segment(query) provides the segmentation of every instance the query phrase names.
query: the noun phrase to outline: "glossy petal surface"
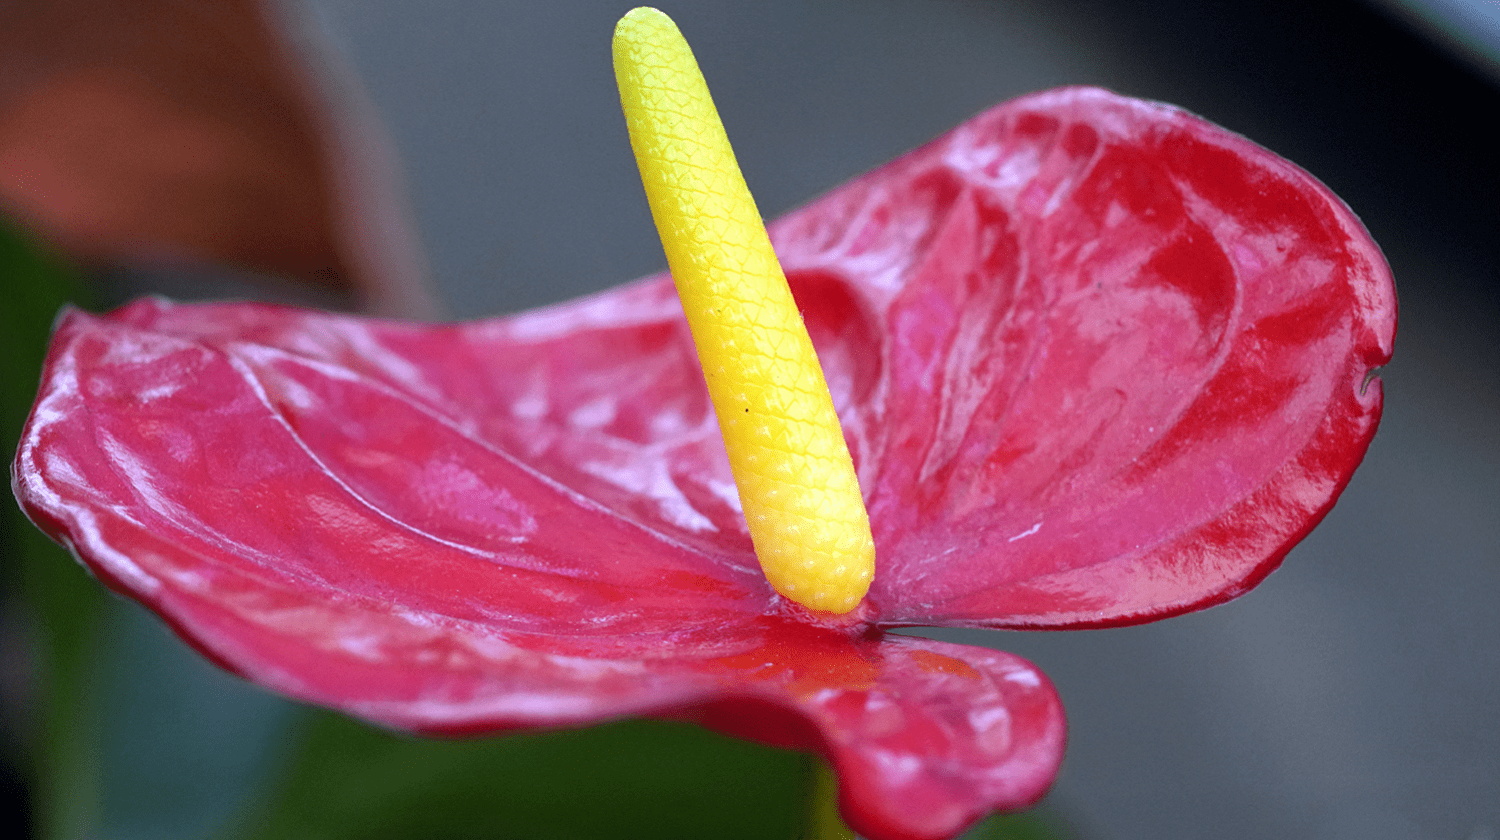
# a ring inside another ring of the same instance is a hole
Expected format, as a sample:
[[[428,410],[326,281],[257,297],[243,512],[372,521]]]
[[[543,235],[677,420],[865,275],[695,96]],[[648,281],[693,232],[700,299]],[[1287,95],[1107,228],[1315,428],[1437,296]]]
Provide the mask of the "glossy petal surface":
[[[859,620],[830,628],[779,602],[756,566],[744,533],[690,515],[686,494],[733,494],[672,475],[714,439],[698,399],[679,407],[693,423],[671,421],[682,439],[668,445],[621,415],[606,423],[594,402],[568,406],[557,439],[493,430],[535,403],[525,362],[490,381],[500,416],[488,419],[448,400],[419,359],[475,362],[463,381],[480,390],[481,357],[528,359],[520,334],[533,331],[560,382],[586,382],[591,354],[570,355],[544,337],[549,314],[504,324],[431,329],[248,305],[186,307],[147,300],[101,318],[68,314],[55,337],[50,393],[37,405],[20,460],[18,488],[38,524],[75,550],[105,580],[155,609],[208,656],[261,685],[400,728],[449,734],[567,725],[640,714],[685,718],[771,743],[824,751],[840,770],[852,820],[874,837],[946,837],[994,808],[1019,808],[1041,796],[1056,770],[1064,740],[1062,709],[1049,682],[1028,663],[1008,654],[882,634]],[[620,473],[633,458],[661,462],[658,474]],[[580,429],[609,427],[592,454]],[[514,342],[514,354],[488,355],[498,342]],[[529,461],[510,452],[525,443]]]
[[[1381,253],[1345,204],[1308,174],[1256,145],[1172,107],[1079,87],[1032,95],[981,114],[952,133],[784,219],[774,231],[788,270],[849,294],[874,337],[863,350],[849,350],[846,433],[862,442],[857,456],[876,534],[879,569],[871,596],[885,622],[1022,627],[1078,627],[1140,622],[1218,603],[1251,588],[1324,516],[1362,458],[1378,422],[1382,389],[1371,373],[1390,358],[1396,320],[1394,287]]]
[[[822,750],[838,767],[849,822],[872,838],[944,837],[991,809],[1024,807],[1045,792],[1062,754],[1062,714],[1049,682],[1009,654],[883,635],[880,626],[921,623],[1065,627],[1141,620],[1227,599],[1257,581],[1327,510],[1364,453],[1379,414],[1380,390],[1368,373],[1389,356],[1395,304],[1384,262],[1351,213],[1308,175],[1242,139],[1167,107],[1077,88],[1033,96],[990,110],[941,139],[785,218],[771,230],[826,370],[870,505],[878,558],[875,589],[854,618],[829,625],[781,602],[759,574],[679,305],[665,276],[518,318],[429,327],[252,305],[179,306],[148,300],[100,317],[71,312],[58,325],[41,394],[16,461],[16,489],[32,518],[114,586],[147,603],[211,657],[260,684],[395,726],[439,733],[566,725],[634,714],[681,717],[761,740]]]

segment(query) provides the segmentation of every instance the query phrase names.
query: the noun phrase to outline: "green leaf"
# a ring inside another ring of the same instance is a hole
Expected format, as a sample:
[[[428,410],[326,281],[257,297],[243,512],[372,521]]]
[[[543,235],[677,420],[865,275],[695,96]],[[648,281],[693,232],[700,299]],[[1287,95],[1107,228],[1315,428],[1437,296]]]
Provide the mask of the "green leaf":
[[[807,756],[723,737],[691,725],[637,720],[572,731],[467,740],[426,740],[387,732],[332,713],[310,710],[301,729],[298,749],[276,785],[223,840],[405,840],[409,838],[599,840],[606,838],[791,840],[799,835],[806,817]],[[1045,807],[1028,813],[992,817],[964,835],[964,840],[1073,840],[1078,836]]]
[[[373,840],[421,838],[631,838],[793,838],[800,827],[805,806],[803,756],[727,738],[690,725],[634,720],[582,730],[463,741],[420,740],[388,733],[334,714],[311,714],[300,752],[273,792],[241,824],[235,840]]]
[[[1076,840],[1078,835],[1050,810],[1044,806],[1024,813],[1001,815],[989,818],[962,836],[964,840]]]
[[[33,813],[38,837],[62,840],[98,835],[98,768],[99,698],[92,675],[100,659],[99,624],[106,593],[61,549],[28,522],[13,501],[0,514],[0,556],[16,559],[2,567],[7,609],[15,605],[17,590],[24,594],[33,627],[36,703],[28,734]],[[0,217],[0,449],[9,463],[36,390],[52,324],[61,305],[81,298],[78,276],[8,221]]]

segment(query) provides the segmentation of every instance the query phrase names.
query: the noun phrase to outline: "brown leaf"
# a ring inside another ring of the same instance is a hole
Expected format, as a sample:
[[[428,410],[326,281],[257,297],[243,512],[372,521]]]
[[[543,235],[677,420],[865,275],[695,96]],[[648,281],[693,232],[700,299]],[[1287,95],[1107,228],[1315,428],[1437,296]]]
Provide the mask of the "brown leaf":
[[[370,309],[421,315],[431,307],[421,282],[425,273],[400,199],[384,138],[347,73],[315,37],[278,5],[254,0],[184,3],[167,0],[27,2],[8,10],[0,39],[0,201],[77,259],[98,263],[151,259],[219,261],[326,285],[353,287]]]

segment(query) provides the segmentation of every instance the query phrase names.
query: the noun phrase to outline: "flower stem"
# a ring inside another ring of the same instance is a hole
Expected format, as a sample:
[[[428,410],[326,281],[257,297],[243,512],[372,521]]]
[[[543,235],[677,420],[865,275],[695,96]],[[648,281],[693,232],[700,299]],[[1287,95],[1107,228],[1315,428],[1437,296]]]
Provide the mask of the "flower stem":
[[[855,833],[844,823],[838,809],[837,796],[837,781],[826,763],[820,757],[808,755],[806,759],[805,770],[807,789],[805,825],[800,840],[857,840]]]

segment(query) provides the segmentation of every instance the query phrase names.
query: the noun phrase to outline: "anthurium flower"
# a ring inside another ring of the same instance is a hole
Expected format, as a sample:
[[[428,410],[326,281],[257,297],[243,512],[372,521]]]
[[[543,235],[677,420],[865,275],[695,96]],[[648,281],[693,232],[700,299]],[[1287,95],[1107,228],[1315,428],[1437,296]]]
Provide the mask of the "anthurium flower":
[[[1394,290],[1382,256],[1351,212],[1313,177],[1248,141],[1171,107],[1076,87],[1031,95],[986,111],[945,136],[773,223],[769,232],[821,358],[868,508],[878,564],[868,596],[846,617],[812,613],[777,596],[759,571],[679,303],[665,274],[536,313],[456,325],[408,324],[249,304],[181,305],[149,299],[102,316],[73,311],[62,316],[14,469],[15,489],[30,517],[111,586],[144,602],[214,661],[266,687],[396,728],[458,734],[579,725],[632,714],[685,719],[760,741],[822,752],[835,767],[847,822],[870,838],[943,838],[992,810],[1024,808],[1046,792],[1064,750],[1063,709],[1045,676],[1015,655],[887,633],[903,625],[1071,629],[1143,622],[1223,602],[1259,582],[1330,508],[1365,452],[1380,416],[1381,386],[1371,373],[1389,358],[1395,325]]]

